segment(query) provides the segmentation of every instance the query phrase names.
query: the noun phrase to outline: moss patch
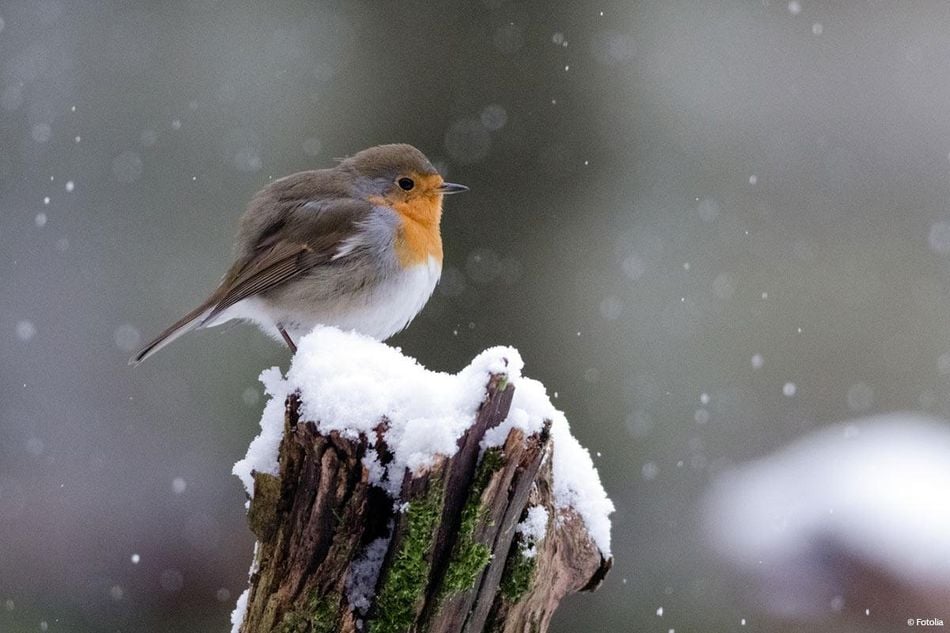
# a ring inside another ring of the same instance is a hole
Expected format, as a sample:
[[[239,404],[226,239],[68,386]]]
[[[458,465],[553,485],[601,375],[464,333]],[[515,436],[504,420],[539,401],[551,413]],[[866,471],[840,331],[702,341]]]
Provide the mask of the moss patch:
[[[407,528],[399,549],[394,558],[383,585],[378,594],[376,603],[377,613],[369,629],[374,633],[402,633],[410,629],[417,615],[418,606],[427,584],[431,563],[428,557],[435,538],[442,509],[442,493],[441,482],[435,480],[424,498],[410,502],[407,511]]]
[[[285,615],[276,630],[280,633],[334,633],[337,629],[340,599],[338,595],[320,597],[315,593],[303,607]]]
[[[507,374],[508,373],[500,375],[497,385],[496,390],[498,392],[503,392],[506,390],[509,383],[509,378]]]
[[[494,473],[502,467],[504,460],[501,449],[493,446],[485,452],[479,465],[462,513],[458,536],[441,589],[441,599],[445,599],[453,595],[472,588],[478,575],[491,560],[491,551],[487,545],[475,542],[474,537],[475,529],[487,510],[481,506],[481,497]]]
[[[504,598],[509,602],[513,603],[518,601],[531,587],[533,580],[536,563],[536,557],[529,557],[525,556],[521,545],[517,543],[514,549],[515,553],[509,560],[504,571],[501,583],[501,591]]]
[[[460,543],[447,570],[442,589],[442,598],[444,599],[473,587],[477,576],[491,560],[490,550],[486,545],[469,541],[465,543]]]
[[[249,506],[248,519],[252,531],[260,540],[268,540],[275,530],[277,522],[277,506],[280,500],[281,488],[281,482],[278,477],[265,473],[253,471],[254,483],[254,496]]]

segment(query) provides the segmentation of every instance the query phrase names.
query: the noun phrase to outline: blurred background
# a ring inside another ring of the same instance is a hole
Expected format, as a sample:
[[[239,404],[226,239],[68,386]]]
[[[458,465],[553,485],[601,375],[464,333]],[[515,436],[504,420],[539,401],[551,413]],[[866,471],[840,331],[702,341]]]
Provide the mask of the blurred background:
[[[446,257],[442,282],[425,310],[393,343],[431,368],[455,372],[488,345],[509,344],[521,349],[528,375],[543,380],[592,454],[618,510],[614,516],[614,569],[599,592],[567,599],[555,617],[553,631],[893,630],[908,617],[950,617],[906,604],[866,613],[839,588],[819,591],[810,613],[776,613],[714,544],[704,500],[718,479],[833,422],[886,411],[917,410],[944,420],[950,411],[950,5],[942,2],[672,1],[284,2],[3,0],[0,14],[0,631],[223,631],[245,581],[254,543],[245,521],[243,489],[230,470],[256,432],[264,397],[257,377],[263,368],[288,365],[288,353],[250,326],[237,325],[190,335],[135,370],[125,364],[132,351],[202,299],[227,267],[236,220],[252,194],[274,177],[320,166],[379,142],[412,142],[471,193],[448,199],[443,223]],[[795,493],[807,505],[814,487]]]

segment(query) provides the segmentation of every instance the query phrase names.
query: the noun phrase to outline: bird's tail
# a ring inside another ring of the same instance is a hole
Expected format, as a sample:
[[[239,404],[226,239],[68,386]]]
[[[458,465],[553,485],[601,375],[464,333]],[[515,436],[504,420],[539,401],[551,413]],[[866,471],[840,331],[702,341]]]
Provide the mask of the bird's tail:
[[[202,325],[206,316],[210,313],[214,306],[207,301],[184,316],[166,329],[129,360],[130,365],[137,365],[181,336]]]

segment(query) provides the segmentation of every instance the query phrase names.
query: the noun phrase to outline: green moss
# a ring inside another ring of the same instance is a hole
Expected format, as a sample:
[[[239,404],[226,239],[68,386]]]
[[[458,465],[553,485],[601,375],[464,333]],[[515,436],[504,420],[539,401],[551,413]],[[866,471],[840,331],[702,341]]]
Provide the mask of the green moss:
[[[485,545],[473,542],[469,539],[466,543],[458,543],[456,549],[453,553],[453,558],[447,570],[442,589],[442,596],[444,600],[452,595],[472,588],[478,575],[490,561],[491,555],[489,548]]]
[[[410,502],[407,511],[407,526],[405,534],[377,597],[377,614],[370,626],[372,633],[402,633],[410,629],[417,615],[418,605],[427,584],[431,563],[428,557],[436,535],[436,528],[442,512],[442,495],[441,482],[435,481],[424,498]]]
[[[314,611],[311,620],[311,633],[333,633],[338,630],[339,599],[334,600],[324,600]]]
[[[276,630],[280,633],[333,633],[337,630],[340,600],[338,595],[325,596],[321,597],[315,593],[304,606],[292,612],[285,614]]]
[[[280,497],[280,489],[281,483],[279,478],[269,474],[255,471],[253,475],[254,481],[254,496],[250,504],[248,515],[248,519],[252,532],[261,540],[267,541],[275,530],[277,523],[277,507]]]
[[[441,598],[446,599],[452,595],[472,588],[478,576],[491,559],[491,551],[487,545],[475,542],[474,537],[475,529],[487,510],[481,506],[481,498],[494,473],[502,467],[504,460],[501,449],[497,446],[486,450],[479,465],[461,517],[459,532],[441,589]]]
[[[498,392],[504,392],[509,384],[509,378],[507,374],[504,374],[499,377],[496,390]]]
[[[520,545],[515,544],[515,553],[509,560],[504,571],[501,583],[501,591],[504,598],[509,602],[513,603],[518,601],[531,587],[533,580],[536,563],[536,558],[525,556]]]
[[[478,494],[481,495],[495,471],[499,470],[504,463],[504,458],[501,447],[491,447],[486,450],[483,455],[477,471],[473,486],[478,488]]]

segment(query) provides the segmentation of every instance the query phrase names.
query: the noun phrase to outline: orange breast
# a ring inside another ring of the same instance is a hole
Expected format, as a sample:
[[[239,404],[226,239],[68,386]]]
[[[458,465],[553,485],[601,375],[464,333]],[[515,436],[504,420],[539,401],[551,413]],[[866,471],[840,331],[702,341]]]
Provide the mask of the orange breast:
[[[395,248],[401,264],[405,267],[426,263],[431,256],[441,264],[443,259],[443,252],[440,231],[441,205],[441,195],[435,196],[422,196],[406,201],[393,202],[380,199],[371,201],[377,204],[383,204],[396,210],[400,217],[401,222],[397,232]]]

